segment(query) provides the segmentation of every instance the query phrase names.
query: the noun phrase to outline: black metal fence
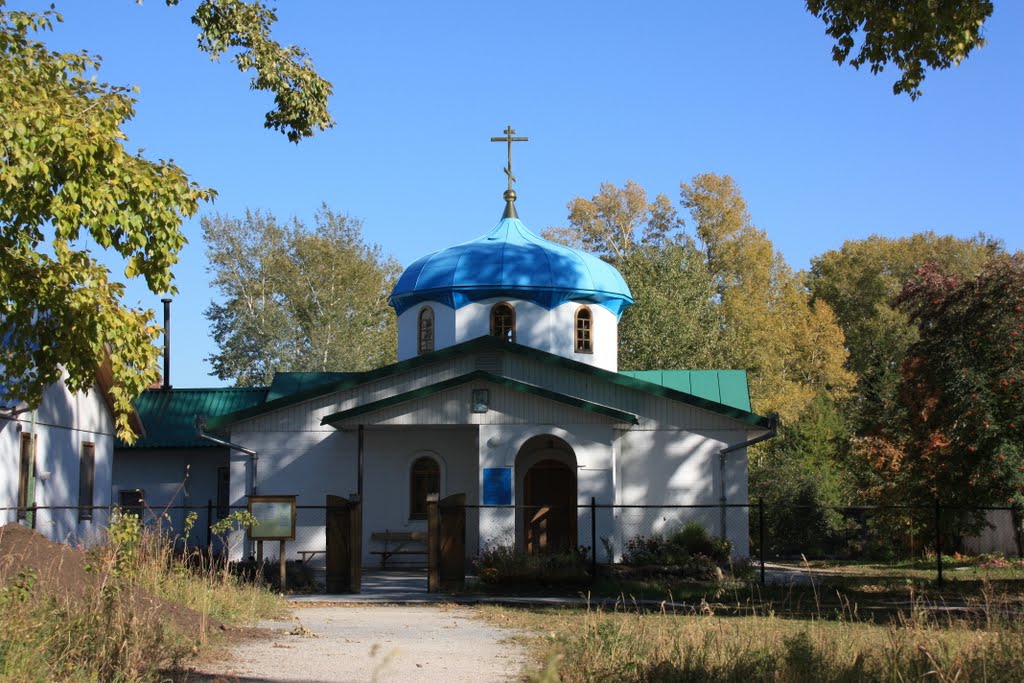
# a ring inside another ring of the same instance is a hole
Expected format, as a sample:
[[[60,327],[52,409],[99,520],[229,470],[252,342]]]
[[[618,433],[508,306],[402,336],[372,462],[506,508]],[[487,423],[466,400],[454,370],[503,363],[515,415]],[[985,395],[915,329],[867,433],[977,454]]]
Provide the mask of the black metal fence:
[[[1008,558],[1024,558],[1020,513],[1009,507],[915,506],[844,506],[827,508],[797,505],[769,506],[762,503],[717,505],[611,505],[592,502],[572,508],[465,505],[467,568],[473,572],[473,558],[489,549],[506,548],[517,553],[550,550],[575,551],[596,569],[598,565],[644,562],[644,552],[673,537],[689,525],[702,527],[711,538],[729,540],[733,558],[748,558],[763,578],[773,564],[862,562],[886,566],[894,571],[930,569],[941,583],[958,554],[975,555],[987,553]],[[244,557],[254,554],[255,546],[239,528],[219,535],[210,528],[230,513],[246,507],[217,508],[212,502],[203,505],[125,508],[181,544]],[[27,508],[0,508],[0,522],[21,521],[56,541],[86,545],[101,541],[114,509],[110,507],[36,506]],[[298,505],[295,538],[285,544],[286,559],[300,561],[316,570],[325,566],[327,507]],[[376,532],[426,529],[422,522],[413,520],[380,530],[364,519],[364,566],[372,567],[382,559],[370,536]],[[277,559],[280,545],[273,543],[265,547],[264,558]],[[424,558],[413,554],[407,563],[422,566]],[[389,566],[402,566],[400,556]]]

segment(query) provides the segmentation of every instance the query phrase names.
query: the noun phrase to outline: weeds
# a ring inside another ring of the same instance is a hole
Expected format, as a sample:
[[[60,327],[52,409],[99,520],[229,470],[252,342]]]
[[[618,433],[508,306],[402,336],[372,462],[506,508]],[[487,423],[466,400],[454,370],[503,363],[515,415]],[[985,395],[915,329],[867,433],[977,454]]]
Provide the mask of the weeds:
[[[694,680],[783,683],[809,681],[841,682],[889,680],[894,681],[931,680],[964,683],[1018,681],[1024,649],[1024,627],[1017,617],[1016,604],[1011,597],[992,597],[956,610],[916,600],[909,609],[880,624],[860,620],[858,608],[839,597],[846,606],[840,615],[819,613],[813,605],[800,619],[778,617],[773,605],[749,606],[740,617],[723,605],[696,605],[681,610],[677,605],[659,612],[642,612],[623,599],[611,610],[520,610],[496,607],[483,609],[485,615],[506,626],[529,629],[545,635],[532,639],[538,661],[543,663],[530,680],[557,681],[645,681],[653,683]]]
[[[201,552],[184,549],[182,539],[165,533],[158,527],[140,526],[137,514],[116,514],[111,521],[105,543],[90,550],[82,563],[90,580],[86,586],[69,587],[43,584],[31,569],[21,569],[0,592],[0,680],[21,682],[48,681],[157,681],[161,672],[206,645],[211,622],[245,623],[278,613],[284,608],[280,597],[222,574],[220,564]]]

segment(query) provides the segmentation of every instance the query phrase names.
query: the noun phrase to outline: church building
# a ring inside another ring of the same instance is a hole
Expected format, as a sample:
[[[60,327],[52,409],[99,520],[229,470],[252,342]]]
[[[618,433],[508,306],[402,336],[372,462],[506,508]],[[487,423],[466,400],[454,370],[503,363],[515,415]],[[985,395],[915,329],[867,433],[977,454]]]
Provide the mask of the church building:
[[[504,211],[497,225],[476,239],[426,255],[405,269],[388,300],[398,316],[398,362],[362,373],[279,373],[271,387],[231,399],[228,412],[207,415],[205,429],[233,448],[213,448],[203,467],[220,472],[221,504],[244,505],[250,495],[297,495],[297,506],[324,506],[328,497],[358,494],[362,502],[363,566],[380,564],[380,533],[425,531],[427,493],[462,494],[475,511],[466,517],[466,555],[472,557],[489,544],[513,545],[526,551],[591,547],[590,514],[595,509],[599,560],[620,552],[628,538],[673,530],[680,515],[623,506],[687,504],[708,506],[702,518],[713,535],[726,534],[739,557],[749,554],[747,509],[726,506],[747,503],[746,443],[772,434],[771,421],[751,412],[744,371],[686,370],[618,371],[618,323],[634,299],[615,267],[583,251],[545,240],[531,231],[517,216],[510,155]],[[322,513],[298,516],[299,528],[288,555],[322,562],[326,526]],[[114,487],[129,491],[144,488],[143,450],[153,465],[157,459],[143,447],[119,450],[115,460]],[[152,390],[139,405],[157,405],[161,390]],[[191,411],[204,402],[180,395]]]

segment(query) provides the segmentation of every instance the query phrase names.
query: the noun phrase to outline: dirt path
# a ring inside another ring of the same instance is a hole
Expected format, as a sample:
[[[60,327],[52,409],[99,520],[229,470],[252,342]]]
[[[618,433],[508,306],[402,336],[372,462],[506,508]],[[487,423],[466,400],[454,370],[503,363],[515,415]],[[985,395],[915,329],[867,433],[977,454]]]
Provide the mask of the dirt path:
[[[305,683],[376,682],[504,682],[521,680],[520,672],[527,661],[525,649],[509,640],[516,632],[493,627],[474,617],[471,608],[440,606],[340,606],[293,608],[294,621],[266,623],[259,625],[276,631],[272,638],[241,643],[224,662],[202,665],[190,681],[226,681],[243,683],[300,682]]]

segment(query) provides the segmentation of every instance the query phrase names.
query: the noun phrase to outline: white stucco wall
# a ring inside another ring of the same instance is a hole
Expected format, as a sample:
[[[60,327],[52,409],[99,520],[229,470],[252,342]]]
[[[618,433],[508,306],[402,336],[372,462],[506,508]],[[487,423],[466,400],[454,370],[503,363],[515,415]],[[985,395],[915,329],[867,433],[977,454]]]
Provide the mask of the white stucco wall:
[[[47,388],[38,410],[21,413],[11,420],[0,420],[0,507],[9,508],[0,512],[0,523],[17,521],[17,505],[21,434],[35,434],[35,480],[34,499],[37,506],[77,506],[79,501],[80,462],[83,442],[95,443],[93,497],[92,504],[107,509],[110,504],[112,454],[114,441],[112,418],[97,388],[87,393],[71,394],[61,381]],[[94,510],[93,519],[80,521],[77,509],[38,510],[35,521],[35,529],[52,540],[73,543],[90,543],[102,533],[107,517],[105,509]]]
[[[422,304],[405,311],[398,319],[398,360],[404,360],[417,355],[418,323],[420,310],[428,304],[435,312],[435,350],[490,334],[490,312],[494,304],[505,301],[513,306],[516,316],[516,343],[563,356],[584,363],[612,371],[617,371],[617,317],[602,306],[586,304],[593,315],[593,353],[576,353],[575,348],[575,317],[581,303],[567,302],[551,310],[527,301],[494,298],[466,305],[455,311],[445,305],[436,303]]]
[[[617,510],[616,535],[610,539],[619,553],[628,539],[638,535],[668,534],[689,521],[700,522],[713,536],[722,534],[721,473],[719,451],[726,446],[746,440],[749,434],[742,431],[710,431],[700,432],[677,429],[633,430],[622,433],[618,438],[617,505],[687,505],[707,507],[682,508],[625,508]],[[746,452],[740,450],[727,455],[725,463],[725,491],[727,504],[744,504],[748,502]],[[749,553],[749,509],[726,507],[725,512],[725,534],[732,543],[734,557],[747,557]]]
[[[356,436],[352,433],[335,431],[257,432],[235,431],[230,436],[231,442],[257,451],[257,494],[262,495],[297,495],[296,506],[325,506],[327,494],[346,498],[356,491]],[[286,551],[289,559],[297,559],[299,551],[322,551],[326,550],[325,515],[324,509],[303,509],[297,509],[296,539],[287,543]],[[239,451],[232,451],[230,455],[230,497],[232,505],[246,506],[252,475],[253,458]],[[237,558],[250,551],[242,543],[234,547],[233,557]],[[265,548],[265,556],[277,556],[278,549],[276,541]],[[324,558],[322,552],[311,560],[314,566],[323,566]]]

